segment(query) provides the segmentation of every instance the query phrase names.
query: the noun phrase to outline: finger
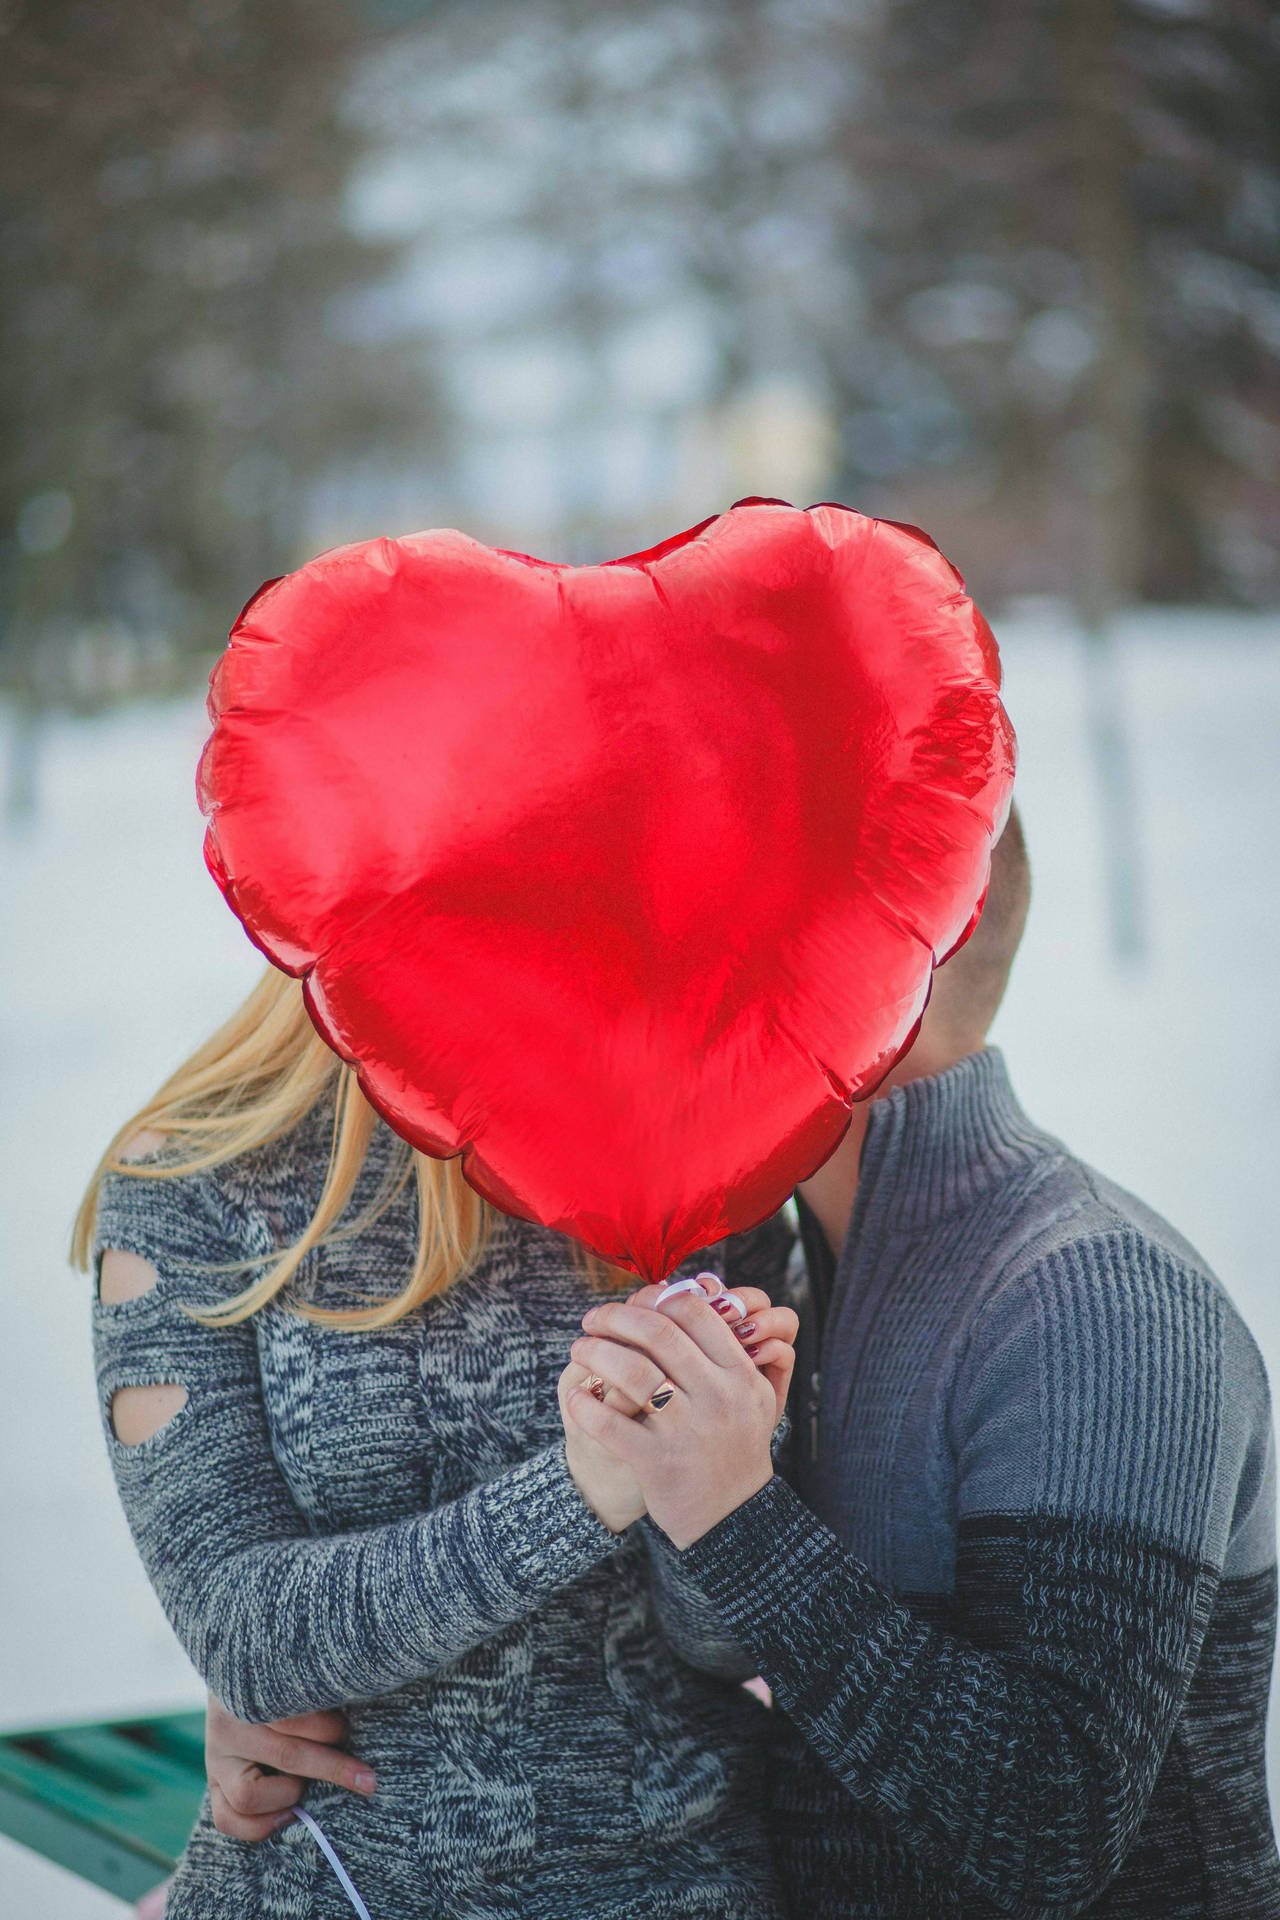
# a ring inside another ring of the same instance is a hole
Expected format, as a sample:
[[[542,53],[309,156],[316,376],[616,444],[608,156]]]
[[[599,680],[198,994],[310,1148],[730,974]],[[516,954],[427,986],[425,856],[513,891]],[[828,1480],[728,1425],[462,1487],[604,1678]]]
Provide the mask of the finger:
[[[595,1371],[572,1360],[559,1378],[558,1395],[562,1418],[566,1417],[567,1396],[576,1387],[581,1387],[599,1400],[607,1399],[626,1415],[633,1416],[642,1410],[644,1403],[632,1400],[628,1394],[609,1383]]]
[[[603,1380],[588,1369],[571,1360],[560,1376],[557,1387],[557,1391],[562,1417],[565,1417],[568,1395],[580,1386],[600,1400],[605,1398],[608,1390]]]
[[[660,1283],[653,1283],[640,1288],[630,1295],[623,1304],[638,1306],[648,1309],[653,1309],[661,1289]]]
[[[210,1791],[211,1814],[217,1830],[231,1837],[252,1843],[263,1841],[291,1822],[293,1816],[279,1813],[263,1817],[247,1817],[236,1814],[216,1784],[211,1784]]]
[[[633,1412],[638,1410],[625,1403],[625,1396],[621,1396],[597,1374],[571,1361],[560,1377],[557,1390],[562,1420],[567,1418],[567,1397],[575,1388],[580,1387],[601,1401],[611,1396],[624,1412]]]
[[[297,1737],[309,1742],[332,1746],[346,1741],[348,1729],[345,1715],[340,1710],[318,1711],[291,1717],[283,1717],[265,1724],[242,1721],[233,1716],[213,1694],[208,1693],[206,1708],[206,1763],[211,1775],[224,1762],[239,1764],[247,1761],[264,1766],[279,1766],[282,1771],[291,1771],[287,1761],[283,1763],[276,1757],[285,1751],[280,1744],[282,1739]]]
[[[731,1329],[741,1345],[750,1350],[769,1340],[778,1340],[786,1344],[793,1344],[798,1330],[798,1318],[792,1309],[767,1306],[750,1314]]]
[[[568,1416],[588,1437],[598,1442],[608,1452],[634,1468],[641,1467],[652,1457],[653,1439],[644,1422],[627,1416],[617,1410],[598,1401],[590,1394],[579,1388],[570,1393],[567,1405]]]
[[[785,1368],[789,1378],[794,1367],[795,1359],[794,1349],[784,1341],[768,1340],[757,1346],[753,1345],[748,1357],[759,1371],[766,1372]]]
[[[695,1302],[687,1294],[656,1311],[613,1302],[592,1308],[582,1318],[586,1335],[615,1341],[644,1355],[668,1378],[687,1392],[707,1377],[707,1359],[676,1318],[676,1309],[700,1314],[732,1346],[732,1338],[704,1300]]]
[[[774,1392],[776,1407],[775,1425],[780,1421],[786,1408],[795,1362],[794,1349],[788,1344],[771,1341],[760,1348],[753,1358],[755,1364]]]
[[[271,1724],[243,1729],[240,1744],[247,1750],[237,1757],[284,1774],[298,1776],[306,1780],[322,1781],[367,1795],[375,1791],[376,1781],[372,1770],[359,1758],[328,1744],[281,1733]]]
[[[347,1740],[348,1728],[345,1714],[337,1710],[311,1712],[297,1716],[279,1718],[269,1723],[279,1732],[326,1744],[341,1745]]]
[[[743,1303],[744,1311],[743,1318],[751,1318],[761,1312],[772,1310],[772,1303],[769,1296],[763,1290],[751,1287],[735,1286],[731,1294]],[[725,1315],[730,1325],[734,1325],[734,1315]],[[713,1310],[717,1305],[716,1301],[712,1301]]]
[[[713,1309],[731,1324],[740,1317],[749,1317],[754,1311],[770,1308],[772,1304],[769,1295],[759,1288],[735,1286],[731,1292],[724,1289],[710,1297],[709,1302]],[[655,1284],[640,1289],[628,1297],[625,1304],[651,1308],[657,1304],[662,1288]],[[744,1309],[743,1315],[739,1316],[736,1305],[730,1303],[735,1300],[741,1301]]]
[[[581,1336],[572,1345],[571,1351],[575,1360],[606,1383],[615,1395],[609,1404],[616,1405],[621,1413],[634,1415],[647,1405],[652,1396],[664,1382],[665,1376],[653,1362],[637,1351],[611,1340]]]
[[[677,1297],[659,1308],[653,1318],[670,1318],[685,1331],[706,1359],[717,1368],[740,1369],[743,1344],[736,1336],[741,1326],[754,1324],[750,1317],[742,1321],[731,1321],[718,1315],[710,1303],[686,1295]]]
[[[278,1813],[296,1804],[306,1790],[306,1782],[300,1776],[274,1772],[266,1773],[251,1763],[221,1769],[216,1777],[216,1783],[226,1803],[235,1815],[242,1818],[257,1818]]]
[[[576,1388],[584,1387],[590,1376],[589,1370],[571,1359],[562,1371],[557,1384],[557,1392],[563,1414],[568,1397]]]

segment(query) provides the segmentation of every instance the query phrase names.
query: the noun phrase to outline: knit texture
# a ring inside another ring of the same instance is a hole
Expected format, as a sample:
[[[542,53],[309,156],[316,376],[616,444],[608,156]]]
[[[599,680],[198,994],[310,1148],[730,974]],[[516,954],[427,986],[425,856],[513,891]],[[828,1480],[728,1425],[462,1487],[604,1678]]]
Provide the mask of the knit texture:
[[[278,1301],[237,1327],[209,1329],[182,1309],[230,1296],[246,1277],[210,1270],[225,1260],[261,1259],[300,1233],[314,1209],[327,1162],[333,1110],[324,1104],[286,1140],[203,1175],[168,1180],[115,1174],[104,1183],[96,1242],[152,1261],[160,1285],[123,1305],[95,1305],[95,1341],[103,1425],[122,1501],[144,1563],[176,1634],[210,1687],[238,1716],[258,1720],[339,1705],[348,1711],[351,1745],[378,1774],[372,1801],[320,1785],[305,1796],[377,1920],[562,1920],[566,1914],[777,1920],[781,1912],[760,1815],[766,1712],[740,1688],[698,1674],[672,1655],[655,1625],[639,1529],[618,1540],[593,1518],[567,1474],[555,1385],[591,1294],[558,1235],[517,1221],[502,1222],[478,1269],[440,1298],[384,1331],[355,1333],[317,1326]],[[299,1824],[254,1847],[216,1833],[206,1804],[167,1899],[166,1920],[343,1920],[350,1908],[311,1836]],[[297,1291],[323,1305],[347,1306],[397,1291],[412,1261],[417,1205],[410,1181],[378,1222],[308,1258]],[[127,1448],[114,1439],[108,1409],[118,1387],[169,1381],[187,1387],[187,1406],[151,1439]],[[403,1169],[404,1149],[379,1127],[350,1208],[353,1221]],[[769,1257],[769,1229],[697,1256],[746,1282]]]
[[[808,1328],[789,1485],[780,1477],[681,1555],[655,1550],[665,1625],[689,1656],[722,1673],[758,1666],[780,1703],[770,1782],[779,1871],[796,1920],[1088,1915],[1155,1920],[1277,1920],[1280,1875],[1267,1801],[1263,1741],[1276,1618],[1274,1457],[1267,1380],[1255,1343],[1204,1262],[1165,1223],[1030,1125],[1014,1099],[999,1054],[991,1049],[930,1080],[907,1084],[871,1109],[853,1221],[835,1276],[820,1353]],[[818,1377],[816,1430],[807,1418],[806,1381]]]

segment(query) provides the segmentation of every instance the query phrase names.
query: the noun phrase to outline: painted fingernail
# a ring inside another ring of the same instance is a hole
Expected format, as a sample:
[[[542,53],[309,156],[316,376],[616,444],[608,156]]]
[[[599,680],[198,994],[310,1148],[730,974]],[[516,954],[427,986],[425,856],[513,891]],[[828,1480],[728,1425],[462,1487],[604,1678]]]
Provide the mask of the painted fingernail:
[[[761,1350],[764,1342],[757,1342],[756,1344],[748,1346],[744,1349],[748,1356],[754,1359]]]
[[[732,1319],[736,1317],[736,1309],[726,1295],[709,1301],[712,1309],[723,1318]]]
[[[376,1787],[376,1780],[374,1774],[367,1770],[359,1770],[354,1777],[354,1786],[357,1791],[366,1795],[372,1795]]]
[[[735,1334],[739,1339],[744,1341],[757,1331],[756,1322],[748,1320],[736,1326],[733,1330]]]

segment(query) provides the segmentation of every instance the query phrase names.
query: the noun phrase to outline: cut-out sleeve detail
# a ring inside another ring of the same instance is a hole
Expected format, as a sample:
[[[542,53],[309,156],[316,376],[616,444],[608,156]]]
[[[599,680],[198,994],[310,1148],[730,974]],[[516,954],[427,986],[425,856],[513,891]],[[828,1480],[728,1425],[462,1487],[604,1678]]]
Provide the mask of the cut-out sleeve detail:
[[[145,1443],[166,1427],[186,1406],[188,1398],[187,1389],[175,1383],[159,1383],[151,1385],[128,1385],[117,1388],[112,1396],[109,1412],[115,1438],[122,1446],[131,1447]]]
[[[98,1247],[124,1248],[153,1263],[160,1278],[154,1289],[117,1305],[95,1302],[95,1349],[103,1424],[122,1501],[149,1577],[184,1648],[216,1696],[240,1718],[262,1721],[371,1698],[430,1674],[524,1617],[550,1595],[618,1550],[619,1543],[582,1502],[558,1444],[430,1513],[348,1534],[315,1537],[296,1505],[275,1461],[262,1395],[253,1322],[211,1328],[183,1309],[210,1305],[243,1287],[246,1274],[214,1272],[218,1263],[269,1252],[264,1222],[211,1176],[157,1179],[108,1175],[100,1201]],[[184,1386],[188,1404],[152,1437],[134,1448],[119,1444],[109,1423],[112,1397],[122,1386],[168,1383]]]
[[[154,1264],[129,1251],[107,1247],[100,1254],[98,1261],[98,1297],[105,1305],[117,1305],[151,1291],[159,1285],[159,1276]]]

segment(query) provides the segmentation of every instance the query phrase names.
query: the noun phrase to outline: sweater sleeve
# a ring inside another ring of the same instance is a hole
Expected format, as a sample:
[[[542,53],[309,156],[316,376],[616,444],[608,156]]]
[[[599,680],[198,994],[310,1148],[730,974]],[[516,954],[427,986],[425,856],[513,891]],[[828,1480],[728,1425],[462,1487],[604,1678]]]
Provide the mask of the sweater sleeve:
[[[639,1526],[649,1557],[651,1585],[658,1624],[677,1657],[697,1670],[723,1680],[742,1681],[758,1676],[759,1663],[731,1631],[660,1529],[646,1516]],[[773,1436],[772,1455],[776,1467],[781,1464],[791,1432],[789,1417],[785,1412]]]
[[[640,1529],[648,1553],[655,1610],[659,1626],[676,1655],[688,1665],[717,1678],[738,1682],[756,1676],[759,1666],[726,1627],[719,1614],[680,1563],[680,1558],[660,1530],[646,1517]],[[756,1227],[727,1239],[719,1249],[726,1287],[758,1287],[776,1303],[783,1299],[795,1234],[781,1210]],[[789,1414],[785,1411],[773,1437],[771,1452],[776,1465],[784,1467],[792,1428]]]
[[[719,1612],[681,1563],[681,1557],[658,1529],[646,1517],[641,1528],[648,1556],[655,1613],[662,1633],[679,1659],[697,1670],[727,1681],[745,1681],[758,1673],[757,1663],[726,1627]]]
[[[1119,1235],[1065,1250],[1005,1287],[980,1316],[954,1388],[950,1439],[957,1463],[957,1558],[949,1618],[940,1627],[896,1600],[778,1478],[679,1557],[756,1659],[778,1702],[852,1795],[890,1824],[961,1897],[983,1896],[995,1911],[1024,1919],[1080,1912],[1108,1885],[1137,1833],[1194,1671],[1216,1594],[1240,1464],[1238,1436],[1224,1417],[1223,1299],[1207,1278],[1181,1270],[1145,1242]]]
[[[397,1523],[322,1538],[312,1534],[275,1461],[262,1395],[253,1322],[210,1328],[185,1310],[209,1305],[244,1286],[245,1273],[212,1273],[212,1266],[244,1255],[246,1238],[235,1204],[209,1175],[157,1180],[110,1174],[100,1198],[97,1248],[131,1251],[152,1262],[160,1277],[155,1289],[117,1305],[94,1302],[95,1351],[101,1415],[120,1497],[147,1572],[179,1641],[213,1692],[236,1716],[258,1722],[374,1697],[432,1673],[527,1615],[556,1590],[610,1556],[621,1544],[584,1505],[557,1444],[446,1505]],[[165,1383],[184,1385],[188,1402],[158,1433],[134,1447],[120,1444],[110,1423],[111,1397],[124,1385]]]

